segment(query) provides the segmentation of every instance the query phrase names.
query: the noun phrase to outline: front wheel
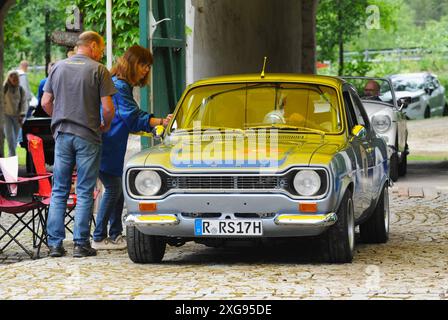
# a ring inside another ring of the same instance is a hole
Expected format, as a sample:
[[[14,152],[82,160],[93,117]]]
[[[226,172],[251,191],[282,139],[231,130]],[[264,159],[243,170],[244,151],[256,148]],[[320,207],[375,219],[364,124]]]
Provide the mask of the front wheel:
[[[130,227],[129,226],[126,228],[126,232],[127,248],[129,257],[133,262],[138,263],[157,263],[161,262],[165,253],[166,247],[166,242],[163,237],[147,235],[141,232],[134,226]]]
[[[387,243],[389,236],[390,216],[389,201],[389,197],[387,183],[382,191],[376,207],[373,213],[369,218],[369,219],[360,225],[360,232],[361,238],[364,243]]]
[[[354,254],[355,238],[355,227],[354,208],[351,190],[347,190],[347,191],[338,210],[337,214],[338,220],[335,225],[331,226],[322,237],[322,245],[323,252],[329,262],[334,263],[348,263],[352,262]]]
[[[397,152],[395,152],[391,155],[390,162],[390,170],[389,175],[392,181],[396,182],[398,180],[399,174],[399,169],[398,156]]]
[[[405,176],[407,173],[407,159],[409,147],[408,149],[408,144],[407,143],[406,146],[402,160],[399,165],[399,170],[398,168],[399,174],[399,176]]]
[[[427,119],[431,117],[431,111],[429,106],[426,106],[426,108],[424,114],[424,118]]]
[[[446,103],[445,103],[443,111],[443,116],[448,116],[448,104]]]

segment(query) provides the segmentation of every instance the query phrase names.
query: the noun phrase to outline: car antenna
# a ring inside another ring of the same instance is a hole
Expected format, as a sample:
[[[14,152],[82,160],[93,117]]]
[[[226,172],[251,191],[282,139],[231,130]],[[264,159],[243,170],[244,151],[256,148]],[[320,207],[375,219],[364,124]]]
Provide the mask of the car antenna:
[[[261,74],[261,78],[264,79],[265,77],[265,71],[267,59],[266,55],[264,58],[264,62],[263,67]]]

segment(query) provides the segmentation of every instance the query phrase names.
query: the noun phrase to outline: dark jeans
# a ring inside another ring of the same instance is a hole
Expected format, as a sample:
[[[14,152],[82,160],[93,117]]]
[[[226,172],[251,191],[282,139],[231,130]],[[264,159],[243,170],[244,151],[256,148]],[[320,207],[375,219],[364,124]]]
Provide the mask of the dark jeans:
[[[77,199],[73,239],[75,244],[84,245],[90,241],[90,222],[92,214],[93,204],[93,193],[99,171],[101,150],[101,145],[95,144],[77,136],[70,134],[60,133],[56,139],[55,148],[55,157],[53,175],[53,186],[47,224],[48,242],[49,246],[61,246],[65,236],[65,217],[67,202],[71,187],[73,170],[75,165],[77,166],[77,182],[76,187]]]
[[[122,177],[110,175],[100,171],[99,177],[104,186],[105,190],[97,213],[96,226],[93,237],[95,241],[99,242],[108,237],[108,233],[107,228],[109,223],[109,237],[114,240],[120,235],[121,235],[123,230],[122,219],[122,215],[124,203],[124,198],[122,188]]]

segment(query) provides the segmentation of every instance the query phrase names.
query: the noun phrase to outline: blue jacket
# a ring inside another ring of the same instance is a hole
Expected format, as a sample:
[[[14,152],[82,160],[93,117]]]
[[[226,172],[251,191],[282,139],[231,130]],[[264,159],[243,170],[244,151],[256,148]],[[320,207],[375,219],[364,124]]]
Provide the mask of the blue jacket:
[[[102,135],[102,151],[100,171],[113,176],[122,176],[125,156],[129,133],[143,131],[150,132],[152,129],[149,124],[149,120],[153,115],[143,111],[139,108],[133,96],[132,86],[125,81],[114,76],[112,79],[118,92],[113,97],[113,101],[115,109],[115,115],[112,122],[110,130]]]

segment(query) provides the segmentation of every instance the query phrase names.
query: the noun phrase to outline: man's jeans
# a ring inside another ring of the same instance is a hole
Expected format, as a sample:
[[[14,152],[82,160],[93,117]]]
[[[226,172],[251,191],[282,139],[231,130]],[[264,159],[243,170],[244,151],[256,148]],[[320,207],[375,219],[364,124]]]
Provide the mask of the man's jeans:
[[[18,136],[20,129],[19,119],[20,118],[6,115],[3,117],[5,118],[4,131],[8,145],[8,153],[9,157],[15,156],[16,155],[16,151],[18,140]]]
[[[123,230],[122,221],[122,215],[124,203],[124,198],[122,188],[122,177],[110,175],[100,171],[99,177],[104,186],[105,190],[97,214],[96,226],[93,237],[94,241],[100,242],[107,237],[107,229],[108,223],[110,224],[109,231],[109,237],[114,240],[121,235]]]
[[[65,215],[67,203],[71,187],[73,169],[76,163],[77,169],[77,183],[76,187],[77,199],[73,240],[76,245],[83,245],[90,242],[90,222],[92,214],[93,200],[93,193],[97,178],[100,164],[101,146],[90,142],[75,135],[63,133],[59,133],[55,145],[55,157],[53,175],[53,187],[47,225],[48,239],[48,245],[56,247],[61,246],[65,236]]]

